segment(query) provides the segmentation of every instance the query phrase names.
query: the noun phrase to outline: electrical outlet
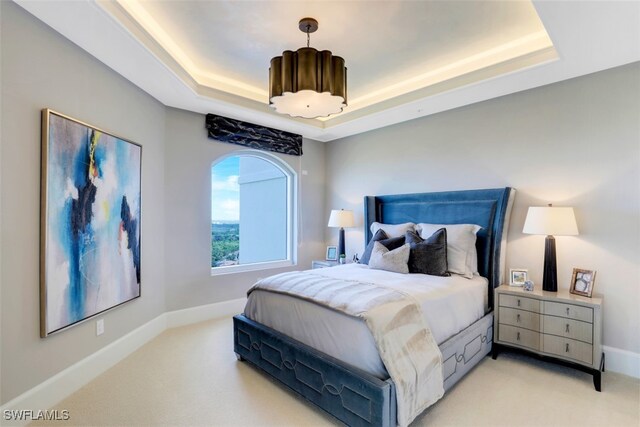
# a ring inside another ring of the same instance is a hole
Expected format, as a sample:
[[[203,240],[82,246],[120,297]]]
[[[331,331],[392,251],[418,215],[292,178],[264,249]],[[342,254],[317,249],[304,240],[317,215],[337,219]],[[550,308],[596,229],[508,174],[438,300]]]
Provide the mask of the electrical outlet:
[[[96,323],[96,335],[98,336],[103,334],[104,332],[104,319],[98,319]]]

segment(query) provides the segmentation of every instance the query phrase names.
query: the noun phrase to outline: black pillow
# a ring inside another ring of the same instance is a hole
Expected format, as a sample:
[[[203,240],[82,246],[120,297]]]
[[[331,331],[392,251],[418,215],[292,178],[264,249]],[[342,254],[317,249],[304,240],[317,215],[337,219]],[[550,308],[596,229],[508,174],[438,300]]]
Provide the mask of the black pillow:
[[[398,248],[405,244],[405,236],[401,236],[393,238],[388,238],[387,234],[381,229],[379,229],[367,245],[362,256],[359,261],[360,264],[368,264],[370,259],[374,244],[377,241],[386,247],[390,251]]]
[[[416,233],[412,231],[407,231],[405,235],[406,242],[410,244],[410,254],[408,263],[409,273],[419,273],[437,276],[450,276],[448,271],[447,248],[447,236],[445,228],[441,228],[434,233],[427,239],[423,239]]]

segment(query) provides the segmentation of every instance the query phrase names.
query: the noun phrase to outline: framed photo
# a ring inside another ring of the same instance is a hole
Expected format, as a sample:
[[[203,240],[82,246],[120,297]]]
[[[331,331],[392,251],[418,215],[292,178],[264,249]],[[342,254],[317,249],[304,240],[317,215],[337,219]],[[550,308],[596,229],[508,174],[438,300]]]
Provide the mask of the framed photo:
[[[42,111],[40,278],[40,326],[41,338],[63,330],[108,310],[139,297],[141,293],[141,146],[59,113],[46,109]]]
[[[517,269],[510,269],[510,281],[509,286],[515,286],[522,287],[528,279],[528,270],[519,268]]]
[[[596,271],[574,268],[573,270],[570,288],[570,293],[587,297],[591,298],[596,275]]]
[[[327,246],[326,253],[326,260],[331,261],[338,261],[337,246]]]

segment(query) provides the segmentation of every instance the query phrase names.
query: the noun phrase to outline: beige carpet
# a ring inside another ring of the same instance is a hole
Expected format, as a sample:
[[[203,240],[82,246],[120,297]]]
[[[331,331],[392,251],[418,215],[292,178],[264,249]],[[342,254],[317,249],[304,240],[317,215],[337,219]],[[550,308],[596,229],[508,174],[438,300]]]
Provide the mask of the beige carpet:
[[[208,425],[231,426],[309,426],[334,425],[339,424],[319,410],[313,408],[245,363],[236,361],[232,348],[232,319],[222,319],[169,330],[59,404],[55,408],[69,410],[71,418],[68,422],[52,422],[51,425],[158,425],[203,426]],[[629,426],[638,427],[640,423],[640,381],[621,375],[607,372],[603,374],[603,393],[595,393],[590,375],[523,356],[503,352],[496,361],[486,358],[439,402],[425,412],[413,425],[420,426]]]

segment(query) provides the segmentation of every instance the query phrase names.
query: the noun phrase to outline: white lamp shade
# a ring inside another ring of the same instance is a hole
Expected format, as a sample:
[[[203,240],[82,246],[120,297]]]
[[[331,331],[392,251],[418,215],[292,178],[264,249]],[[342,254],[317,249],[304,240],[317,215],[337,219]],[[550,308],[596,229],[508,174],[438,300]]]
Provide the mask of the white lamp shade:
[[[573,207],[530,207],[528,210],[523,229],[523,233],[527,234],[546,235],[579,235]]]
[[[329,218],[328,227],[342,227],[342,228],[355,226],[355,223],[353,213],[351,210],[332,210]]]

